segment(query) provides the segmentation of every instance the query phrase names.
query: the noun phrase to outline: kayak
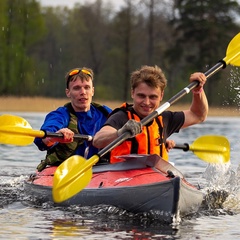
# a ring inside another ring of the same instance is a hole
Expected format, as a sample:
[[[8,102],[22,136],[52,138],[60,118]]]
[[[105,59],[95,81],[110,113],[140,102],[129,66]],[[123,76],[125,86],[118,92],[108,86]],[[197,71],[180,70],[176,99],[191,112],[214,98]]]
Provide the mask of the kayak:
[[[71,198],[61,203],[56,203],[56,205],[69,206],[71,205],[86,206],[107,205],[114,206],[132,213],[152,213],[157,214],[158,219],[164,222],[172,223],[174,218],[179,216],[182,217],[198,211],[203,201],[204,195],[201,190],[186,181],[182,173],[171,164],[163,160],[157,155],[127,155],[120,158],[124,161],[118,163],[97,165],[93,167],[93,173],[92,178],[87,187]],[[53,177],[55,171],[57,167],[53,166],[49,166],[42,171],[31,175],[28,180],[25,181],[24,186],[26,194],[33,196],[42,201],[53,201],[52,195]]]

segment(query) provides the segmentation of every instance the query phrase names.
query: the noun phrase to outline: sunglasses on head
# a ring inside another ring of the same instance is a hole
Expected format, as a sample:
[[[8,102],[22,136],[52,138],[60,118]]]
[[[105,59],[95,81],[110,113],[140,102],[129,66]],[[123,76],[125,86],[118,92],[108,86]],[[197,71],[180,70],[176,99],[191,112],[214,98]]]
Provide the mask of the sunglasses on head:
[[[75,69],[71,71],[68,76],[67,83],[67,88],[69,84],[69,82],[71,77],[80,73],[81,72],[86,74],[93,79],[91,72],[85,69]]]

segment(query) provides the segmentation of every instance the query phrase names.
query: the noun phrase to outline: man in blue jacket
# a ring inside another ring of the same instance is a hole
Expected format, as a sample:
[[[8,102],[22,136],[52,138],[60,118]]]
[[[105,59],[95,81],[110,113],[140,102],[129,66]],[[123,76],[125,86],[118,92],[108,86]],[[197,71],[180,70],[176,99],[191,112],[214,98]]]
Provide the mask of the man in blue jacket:
[[[108,115],[112,111],[109,107],[92,102],[92,97],[94,96],[93,75],[92,69],[84,67],[70,70],[66,76],[66,95],[70,100],[70,102],[52,112],[48,113],[40,130],[51,132],[63,133],[63,138],[45,137],[47,138],[36,138],[34,142],[41,151],[47,150],[46,158],[38,165],[37,170],[41,171],[48,165],[58,165],[71,156],[76,154],[88,158],[97,153],[98,149],[93,146],[91,142],[79,140],[79,141],[74,140],[74,134],[81,134],[94,136],[97,131],[102,127],[106,120]]]

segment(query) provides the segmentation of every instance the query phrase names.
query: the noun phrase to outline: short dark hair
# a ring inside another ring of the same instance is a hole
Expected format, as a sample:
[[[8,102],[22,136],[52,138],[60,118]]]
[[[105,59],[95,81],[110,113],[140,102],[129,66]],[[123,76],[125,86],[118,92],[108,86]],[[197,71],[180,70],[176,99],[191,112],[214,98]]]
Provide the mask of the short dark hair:
[[[163,91],[167,85],[167,80],[162,70],[157,66],[149,66],[145,65],[131,73],[131,87],[133,91],[140,83],[145,83],[149,86],[152,87],[159,88]]]
[[[77,77],[80,77],[81,81],[86,80],[88,81],[90,77],[93,82],[93,75],[94,77],[93,70],[89,68],[84,67],[82,68],[76,68],[69,70],[65,77],[66,83],[66,87],[69,88],[69,82],[74,81],[75,81]]]

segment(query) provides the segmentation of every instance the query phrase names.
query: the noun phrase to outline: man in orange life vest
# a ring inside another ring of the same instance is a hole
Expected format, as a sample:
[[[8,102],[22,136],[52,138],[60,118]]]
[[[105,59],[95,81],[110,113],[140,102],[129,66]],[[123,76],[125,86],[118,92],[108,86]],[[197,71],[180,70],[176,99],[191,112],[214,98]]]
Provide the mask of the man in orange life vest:
[[[144,127],[139,121],[157,109],[162,101],[167,81],[163,72],[158,66],[143,66],[131,74],[131,96],[133,100],[133,104],[124,103],[120,108],[114,110],[101,129],[95,134],[93,141],[93,145],[98,148],[102,148],[106,146],[126,131],[131,131],[131,137],[115,148],[111,151],[110,162],[113,163],[121,160],[114,157],[129,154],[157,154],[165,160],[168,160],[168,148],[172,148],[174,144],[167,147],[167,138],[172,134],[179,131],[181,129],[202,122],[206,119],[208,111],[208,102],[202,86],[206,83],[206,76],[202,73],[198,72],[194,73],[190,76],[190,82],[197,80],[199,84],[193,91],[192,103],[189,109],[187,110],[177,112],[165,111]]]

